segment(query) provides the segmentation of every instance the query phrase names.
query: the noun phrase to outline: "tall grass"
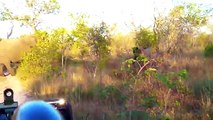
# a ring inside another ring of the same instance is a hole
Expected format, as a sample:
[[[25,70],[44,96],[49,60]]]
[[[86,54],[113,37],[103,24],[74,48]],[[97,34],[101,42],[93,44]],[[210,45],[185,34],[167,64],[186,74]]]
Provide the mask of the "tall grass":
[[[85,59],[80,60],[68,59],[66,68],[63,74],[53,73],[51,77],[47,78],[37,78],[33,80],[26,81],[26,82],[35,98],[40,99],[44,99],[52,97],[64,97],[71,100],[73,105],[74,117],[77,120],[82,120],[90,119],[88,120],[99,119],[97,120],[126,119],[141,118],[141,116],[149,116],[149,119],[208,119],[212,118],[212,89],[213,85],[211,80],[200,81],[203,79],[210,79],[212,71],[213,65],[210,58],[203,58],[201,49],[191,48],[180,55],[168,54],[162,54],[155,64],[157,66],[156,71],[148,72],[149,65],[138,73],[138,69],[133,65],[128,68],[122,68],[126,60],[127,60],[133,56],[131,49],[134,45],[134,41],[131,36],[127,37],[123,36],[116,36],[111,47],[111,55],[104,68],[100,69],[99,70],[97,61],[92,61],[95,59]]]

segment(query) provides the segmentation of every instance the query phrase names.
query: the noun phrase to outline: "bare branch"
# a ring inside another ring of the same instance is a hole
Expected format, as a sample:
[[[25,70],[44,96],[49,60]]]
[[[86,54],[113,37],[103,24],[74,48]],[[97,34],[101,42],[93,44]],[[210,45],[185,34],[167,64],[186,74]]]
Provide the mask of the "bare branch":
[[[14,25],[12,23],[11,29],[10,27],[10,31],[11,32],[7,33],[7,39],[9,39],[13,32]]]

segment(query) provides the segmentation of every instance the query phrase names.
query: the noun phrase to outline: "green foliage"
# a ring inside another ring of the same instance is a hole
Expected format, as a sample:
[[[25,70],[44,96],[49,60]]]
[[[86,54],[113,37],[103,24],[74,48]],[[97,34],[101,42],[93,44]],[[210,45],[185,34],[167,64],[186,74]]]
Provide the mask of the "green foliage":
[[[89,30],[88,37],[89,40],[88,41],[92,48],[92,52],[97,56],[99,57],[99,59],[102,57],[110,55],[109,54],[109,48],[108,48],[110,44],[110,34],[108,29],[108,25],[107,27],[106,23],[102,22],[99,26],[95,26]]]
[[[205,10],[200,8],[202,7],[196,4],[190,3],[191,4],[187,4],[184,8],[185,8],[184,12],[185,10],[185,18],[187,21],[189,23],[193,26],[198,27],[196,26],[201,26],[206,24],[208,20],[208,13],[209,13],[211,12],[207,9]]]
[[[194,84],[192,85],[192,89],[194,93],[197,97],[201,97],[206,96],[212,99],[213,99],[213,80],[201,80],[194,82]]]
[[[132,65],[137,63],[134,62],[138,61],[137,62],[142,62],[143,64],[147,62],[148,62],[149,59],[145,56],[144,55],[140,55],[135,59],[131,58],[124,61],[123,64],[122,68],[125,69],[124,67],[127,66],[127,69],[132,68],[130,69],[135,69],[130,67],[132,66]],[[140,64],[141,63],[139,63],[139,64]]]
[[[37,39],[43,41],[50,36],[49,35],[46,31],[37,31],[34,33]]]
[[[138,46],[142,46],[144,48],[154,47],[156,45],[157,41],[155,40],[155,36],[153,31],[147,28],[139,28],[139,29],[136,33],[136,38],[135,36],[136,41],[136,45]]]
[[[71,55],[73,58],[78,57],[82,57],[88,54],[89,52],[89,46],[87,41],[88,37],[87,39],[88,35],[87,37],[90,28],[88,27],[87,16],[83,14],[81,15],[75,16],[72,14],[70,15],[74,22],[73,25],[74,25],[74,29],[71,31],[71,35],[73,40],[73,43],[70,50],[71,51]]]
[[[73,42],[70,47],[69,53],[71,53],[69,55],[73,58],[78,58],[82,57],[86,54],[87,54],[89,50],[88,48],[89,47],[85,45],[87,44],[84,44],[81,42],[77,40],[78,41],[73,41]]]
[[[159,16],[155,18],[155,26],[154,30],[157,36],[159,45],[159,48],[164,51],[169,53],[178,54],[182,53],[185,49],[186,48],[192,46],[190,45],[195,45],[194,41],[193,40],[194,38],[190,36],[198,35],[200,27],[207,24],[208,19],[211,14],[209,14],[209,9],[208,7],[204,7],[194,4],[185,4],[183,5],[179,5],[174,7],[167,16]]]
[[[159,80],[169,88],[173,88],[176,86],[174,84],[169,77],[169,76],[159,73],[157,73],[156,76],[157,79]]]
[[[136,61],[132,58],[128,59],[124,62],[128,64],[128,66],[134,63]]]
[[[147,96],[144,98],[143,99],[140,104],[142,106],[145,108],[151,108],[158,105],[157,98],[154,96]]]
[[[135,46],[134,34],[132,33],[125,34],[119,33],[115,34],[113,34],[112,37],[111,46],[110,44],[110,49],[112,56],[118,56],[123,57],[124,54],[129,53],[127,52],[131,49],[129,48],[133,48],[133,46]]]
[[[103,22],[101,23],[97,26],[95,26],[89,29],[88,36],[88,45],[92,46],[91,47],[91,52],[98,58],[99,62],[99,68],[103,68],[105,65],[108,59],[110,54],[110,50],[109,47],[111,43],[111,37],[108,26],[107,27],[106,23]]]
[[[190,3],[188,4],[176,6],[172,9],[169,15],[170,15],[171,19],[177,19],[176,23],[177,22],[180,22],[184,24],[188,24],[188,26],[193,27],[191,26],[195,27],[198,27],[206,24],[207,22],[208,17],[210,12],[208,8],[207,9],[198,5],[193,3]],[[186,28],[188,27],[186,26],[181,26]],[[189,28],[187,29],[191,29],[193,28]]]
[[[25,1],[27,6],[24,6],[30,11],[27,14],[15,15],[11,10],[4,6],[3,10],[1,12],[0,20],[7,21],[7,20],[12,21],[16,21],[20,22],[22,26],[24,26],[23,25],[31,28],[35,31],[36,31],[38,26],[41,22],[41,18],[40,20],[41,15],[44,15],[53,13],[57,13],[59,11],[60,7],[59,2],[58,4],[57,0],[47,0],[49,1],[43,0],[27,0]]]
[[[143,111],[134,110],[130,111],[122,112],[118,113],[118,120],[126,120],[130,118],[132,119],[130,120],[149,120],[149,116],[148,113],[147,113]]]
[[[111,103],[124,104],[127,99],[127,98],[116,86],[110,85],[108,86],[107,86],[103,88],[98,88],[100,89],[96,92],[98,92],[97,94],[99,98],[105,101],[111,101]]]
[[[74,101],[91,100],[97,100],[101,102],[102,103],[109,103],[115,105],[121,105],[125,103],[127,99],[127,96],[122,93],[116,86],[111,85],[103,87],[102,87],[98,84],[95,85],[88,88],[90,89],[84,89],[80,86],[74,88],[71,94],[71,99]]]
[[[144,55],[140,55],[135,59],[139,62],[143,62],[144,63],[148,62],[149,59]]]
[[[133,47],[132,50],[134,55],[134,59],[135,59],[141,54],[141,50],[137,47]]]
[[[159,119],[160,120],[171,120],[170,116],[166,115],[162,115]]]
[[[179,101],[175,101],[175,105],[176,107],[180,107],[181,105],[181,103]]]
[[[178,72],[178,76],[182,79],[184,80],[188,78],[188,73],[186,69],[182,69],[184,70],[181,70]]]
[[[70,15],[73,20],[74,29],[72,30],[72,34],[75,40],[78,39],[85,42],[89,29],[87,19],[88,17],[87,16],[83,14],[75,16],[75,15],[72,14]]]
[[[187,70],[183,69],[184,70],[181,70],[177,72],[173,73],[173,72],[165,74],[159,73],[159,71],[156,75],[156,78],[159,80],[169,88],[171,89],[175,89],[179,92],[181,93],[185,93],[188,92],[187,86],[185,85],[184,81],[188,78],[188,74]]]
[[[213,43],[210,43],[205,47],[204,52],[204,56],[207,57],[213,57]]]
[[[3,5],[1,10],[1,14],[0,19],[2,21],[6,20],[13,19],[12,17],[13,13],[4,5]]]
[[[132,66],[133,66],[133,64],[137,61],[132,58],[129,59],[125,60],[122,64],[121,69],[122,73],[124,73],[126,75],[131,75],[133,73],[134,69]]]
[[[77,87],[72,91],[71,98],[73,101],[79,101],[83,99],[84,98],[85,98],[84,94],[85,96],[84,92],[85,93],[81,86],[79,86]]]
[[[127,69],[127,70],[131,69],[131,65],[136,61],[132,58],[129,59],[124,62],[125,66],[127,65]],[[123,70],[126,69],[125,67],[124,69],[124,65],[122,68]]]
[[[54,39],[50,37],[52,35],[50,35],[45,32],[39,32],[35,34],[38,35],[40,39],[38,39],[38,41],[35,47],[33,48],[23,56],[21,64],[19,68],[20,76],[23,78],[32,78],[36,77],[41,76],[41,77],[47,74],[49,74],[53,71],[53,67],[52,65],[53,61],[57,60],[59,56],[59,53],[57,52],[58,48],[58,43],[57,39]]]
[[[59,28],[54,30],[53,30],[50,37],[51,37],[51,39],[55,40],[55,41],[59,48],[59,50],[63,56],[64,54],[64,52],[71,46],[72,42],[72,38],[70,36],[68,31],[64,28]]]
[[[66,61],[65,61],[67,56],[69,55],[66,54],[67,50],[68,52],[71,46],[72,43],[73,45],[73,40],[70,36],[68,31],[64,28],[59,28],[57,29],[52,31],[51,37],[53,40],[57,40],[55,41],[56,43],[54,44],[56,44],[61,55],[61,65],[63,70],[64,66],[65,64],[66,66]]]

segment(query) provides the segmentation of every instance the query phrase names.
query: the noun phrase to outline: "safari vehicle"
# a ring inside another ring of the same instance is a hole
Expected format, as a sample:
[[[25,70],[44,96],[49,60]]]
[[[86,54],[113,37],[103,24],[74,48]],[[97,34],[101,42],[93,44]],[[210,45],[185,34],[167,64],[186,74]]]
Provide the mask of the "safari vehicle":
[[[15,111],[19,106],[18,107],[18,102],[16,101],[14,101],[13,97],[14,93],[12,89],[8,88],[9,89],[5,89],[3,93],[4,98],[4,102],[2,103],[0,103],[0,120],[11,120],[12,117]],[[50,99],[46,100],[43,100],[50,104],[54,106],[55,109],[59,111],[64,119],[65,120],[73,120],[72,111],[71,103],[67,100],[63,99]]]
[[[0,103],[0,120],[10,120],[12,116],[14,113],[14,112],[18,107],[18,102],[16,101],[14,101],[13,97],[14,93],[12,89],[8,88],[9,89],[4,90],[3,94],[4,98],[4,102],[2,103]]]
[[[60,112],[64,119],[65,120],[73,120],[72,112],[72,108],[70,102],[64,99],[49,99],[44,101],[46,101],[46,102],[52,105]]]

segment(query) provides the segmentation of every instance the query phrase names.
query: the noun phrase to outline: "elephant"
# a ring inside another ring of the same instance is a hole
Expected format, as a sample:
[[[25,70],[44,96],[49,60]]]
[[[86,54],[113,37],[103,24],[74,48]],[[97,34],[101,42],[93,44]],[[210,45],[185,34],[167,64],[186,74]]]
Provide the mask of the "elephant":
[[[15,65],[21,61],[21,58],[24,52],[27,52],[31,48],[36,45],[37,41],[36,37],[34,36],[25,36],[18,39],[9,39],[0,41],[0,76],[5,76],[9,74],[14,75],[17,67],[17,65]]]

